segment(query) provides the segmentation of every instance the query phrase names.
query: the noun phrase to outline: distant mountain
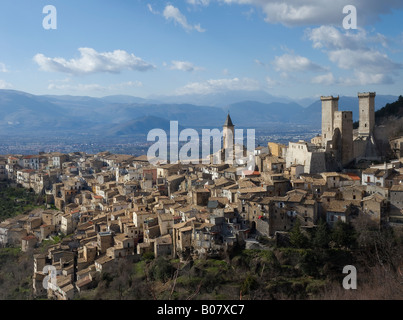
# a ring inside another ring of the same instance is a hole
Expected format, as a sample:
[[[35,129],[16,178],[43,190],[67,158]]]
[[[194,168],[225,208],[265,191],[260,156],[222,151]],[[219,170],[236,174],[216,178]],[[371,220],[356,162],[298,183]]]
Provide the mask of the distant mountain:
[[[162,104],[162,102],[158,100],[152,99],[148,99],[127,95],[113,95],[109,96],[105,96],[100,99],[106,102],[113,103],[114,103],[135,104],[133,103],[142,104],[140,103],[146,104],[144,103],[151,104]]]
[[[254,101],[245,101],[232,104],[228,107],[231,117],[235,124],[246,126],[264,126],[270,123],[282,123],[299,122],[301,121],[305,123],[306,121],[300,117],[304,110],[305,109],[298,104],[294,103],[285,103],[275,102],[266,104]]]
[[[0,97],[0,130],[5,132],[9,129],[12,129],[20,131],[27,131],[47,129],[55,130],[59,128],[63,128],[66,125],[71,125],[71,120],[64,117],[64,111],[59,108],[54,104],[44,97],[32,95],[27,93],[13,90],[1,90]]]
[[[153,116],[169,120],[177,120],[182,127],[221,127],[227,114],[220,108],[187,104],[171,104],[129,103],[109,102],[114,97],[96,98],[81,96],[38,96],[14,90],[0,90],[0,133],[25,134],[29,132],[38,133],[94,133],[94,129],[103,134],[103,128],[134,120]],[[120,101],[124,100],[128,101],[128,98],[117,97]]]
[[[305,108],[309,106],[313,103],[317,101],[317,98],[311,97],[307,97],[309,98],[293,99],[292,101],[300,105]]]
[[[199,106],[188,104],[110,104],[97,110],[97,118],[102,118],[104,122],[109,118],[109,122],[120,123],[126,121],[129,119],[138,119],[147,116],[155,116],[174,121],[178,121],[179,125],[191,127],[210,126],[221,126],[225,119],[226,114],[223,110],[213,107]]]
[[[163,96],[151,96],[151,98],[168,103],[191,104],[207,106],[222,107],[228,106],[232,104],[237,103],[241,101],[254,101],[262,103],[283,102],[285,103],[293,101],[291,99],[282,97],[276,97],[264,91],[232,90],[234,91],[225,91],[216,93],[204,94],[187,94],[183,95]]]
[[[166,128],[170,121],[176,120],[182,128],[221,128],[229,111],[236,128],[251,127],[277,130],[286,126],[306,125],[315,128],[320,127],[321,119],[321,103],[320,98],[306,108],[297,103],[290,101],[272,101],[274,97],[262,92],[260,98],[268,100],[265,102],[247,99],[237,100],[247,93],[252,95],[252,92],[240,92],[230,97],[224,94],[206,96],[196,104],[167,102],[161,103],[130,96],[109,96],[101,98],[96,98],[84,96],[59,96],[47,95],[39,96],[13,90],[0,90],[0,133],[21,134],[33,133],[38,134],[101,134],[121,135],[136,134],[143,130],[147,132],[152,128]],[[340,97],[339,104],[339,110],[352,110],[354,120],[358,120],[358,97]],[[389,103],[397,100],[396,96],[377,95],[375,101],[377,110]],[[208,97],[213,102],[215,98],[236,102],[212,106],[201,105]]]
[[[114,124],[109,126],[104,126],[101,128],[106,136],[127,136],[141,134],[147,134],[150,130],[159,128],[163,130],[169,134],[170,130],[170,121],[159,117],[151,116],[146,116],[139,119],[127,121],[119,124]],[[184,129],[179,124],[178,128],[179,132]]]

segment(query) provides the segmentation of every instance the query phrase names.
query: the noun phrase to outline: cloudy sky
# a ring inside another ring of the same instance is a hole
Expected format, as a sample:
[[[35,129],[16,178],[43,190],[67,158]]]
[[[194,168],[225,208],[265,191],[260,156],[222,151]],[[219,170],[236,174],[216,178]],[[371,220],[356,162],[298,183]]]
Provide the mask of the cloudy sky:
[[[52,0],[0,0],[0,88],[20,90],[35,94],[107,96],[114,94],[126,94],[142,97],[165,95],[207,94],[235,90],[263,90],[273,95],[300,98],[334,94],[355,96],[357,92],[375,91],[379,94],[402,95],[403,41],[403,0],[288,0],[191,0],[175,1],[153,0]],[[357,14],[357,29],[345,29],[342,22],[348,14],[342,11],[346,5],[355,6]],[[48,20],[49,11],[42,12],[46,5],[54,5],[57,20]],[[56,29],[45,29],[42,21],[46,24],[56,23]]]

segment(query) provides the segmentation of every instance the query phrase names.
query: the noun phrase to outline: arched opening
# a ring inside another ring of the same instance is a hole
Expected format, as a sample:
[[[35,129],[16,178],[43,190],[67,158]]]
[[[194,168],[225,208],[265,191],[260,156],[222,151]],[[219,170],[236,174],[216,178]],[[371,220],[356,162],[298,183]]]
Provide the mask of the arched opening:
[[[254,221],[252,221],[251,227],[251,231],[253,234],[256,230],[256,222]]]

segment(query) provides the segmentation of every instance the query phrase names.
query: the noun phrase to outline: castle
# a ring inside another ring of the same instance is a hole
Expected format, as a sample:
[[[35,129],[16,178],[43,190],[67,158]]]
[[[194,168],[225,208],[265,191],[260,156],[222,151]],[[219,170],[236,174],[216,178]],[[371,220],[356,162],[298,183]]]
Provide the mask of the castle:
[[[313,138],[310,143],[304,141],[294,142],[290,142],[286,152],[286,166],[289,167],[293,165],[304,165],[304,173],[318,173],[328,171],[339,171],[351,164],[359,161],[363,159],[368,160],[380,160],[377,149],[374,137],[375,117],[375,109],[374,105],[376,92],[369,92],[367,93],[358,93],[359,105],[359,126],[358,130],[353,131],[353,118],[352,111],[338,111],[338,105],[339,97],[327,96],[321,96],[322,108],[322,126],[321,135]]]

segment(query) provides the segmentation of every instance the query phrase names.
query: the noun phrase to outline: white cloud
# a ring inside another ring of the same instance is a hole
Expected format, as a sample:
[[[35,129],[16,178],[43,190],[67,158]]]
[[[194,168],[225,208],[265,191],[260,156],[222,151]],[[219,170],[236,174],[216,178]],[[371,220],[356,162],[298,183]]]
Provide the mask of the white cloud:
[[[266,77],[266,81],[268,88],[271,88],[277,85],[279,85],[279,82],[278,81],[273,79],[268,76]]]
[[[52,83],[48,85],[48,90],[61,90],[78,91],[82,92],[91,91],[104,91],[105,89],[104,87],[98,84],[75,84],[77,85],[69,84],[58,84]]]
[[[210,2],[210,0],[186,0],[186,2],[192,5],[204,6],[208,6]]]
[[[338,68],[351,71],[351,76],[337,81],[341,84],[356,85],[381,84],[386,84],[393,83],[393,78],[402,67],[402,64],[394,62],[390,59],[386,53],[382,52],[387,46],[388,39],[379,33],[373,35],[369,34],[364,30],[360,29],[353,33],[348,31],[342,32],[337,28],[330,26],[323,26],[306,30],[306,34],[309,40],[311,40],[314,48],[322,50],[328,57],[330,61],[336,64]]]
[[[352,32],[345,30],[342,33],[338,28],[331,26],[320,26],[320,27],[311,29],[309,27],[305,32],[307,38],[312,41],[313,47],[319,49],[323,48],[330,49],[343,49],[347,48],[355,50],[362,49],[367,49],[369,45],[380,45],[387,48],[388,39],[385,36],[379,33],[373,36],[369,35],[365,30],[360,28]]]
[[[166,20],[172,20],[176,23],[180,25],[188,32],[195,30],[199,32],[203,32],[206,30],[202,28],[201,28],[200,24],[194,25],[189,24],[186,17],[181,13],[179,9],[171,5],[167,5],[164,10],[163,12],[163,16],[164,16]]]
[[[400,0],[386,0],[382,1],[374,0],[339,0],[325,1],[321,0],[228,0],[217,0],[220,2],[228,4],[237,4],[244,5],[248,4],[261,9],[265,15],[265,21],[269,23],[280,23],[288,26],[320,24],[330,24],[342,26],[343,20],[346,14],[343,14],[343,8],[347,5],[353,5],[357,8],[358,22],[359,25],[370,24],[376,22],[381,15],[390,13],[393,9],[397,9],[403,7],[403,2]]]
[[[325,70],[325,68],[319,65],[314,63],[307,58],[299,55],[291,54],[286,53],[281,56],[275,57],[273,64],[276,71],[291,72],[304,72],[309,71],[316,72],[320,72]]]
[[[176,95],[197,94],[210,94],[224,91],[241,90],[252,91],[260,89],[260,85],[258,81],[248,78],[238,79],[240,78],[234,78],[232,79],[212,79],[202,82],[195,82],[188,84],[183,87],[176,90]]]
[[[0,89],[10,89],[14,87],[9,83],[4,80],[1,80],[0,78]]]
[[[251,20],[252,15],[256,12],[255,11],[253,8],[251,8],[247,11],[242,12],[242,14],[248,19],[246,20]]]
[[[386,84],[390,84],[394,83],[394,80],[389,75],[382,73],[374,73],[362,72],[355,70],[354,73],[354,77],[349,78],[344,80],[344,84],[347,85],[373,85]]]
[[[195,66],[193,63],[186,61],[171,61],[171,64],[170,69],[173,70],[178,70],[182,71],[191,72],[196,71],[203,70],[203,68]]]
[[[336,80],[332,72],[327,73],[322,75],[319,75],[315,77],[311,80],[311,83],[315,84],[330,85],[334,85],[336,82]]]
[[[262,66],[266,66],[266,64],[258,59],[255,59],[254,62],[259,65]]]
[[[150,12],[154,14],[159,14],[159,12],[154,10],[151,5],[152,4],[147,4],[147,6]]]
[[[362,72],[357,70],[353,70],[352,74],[348,77],[341,77],[336,80],[335,78],[334,83],[328,83],[331,84],[343,86],[359,86],[376,85],[393,84],[394,82],[393,78],[387,74],[381,73],[374,73]],[[322,83],[322,84],[326,84],[326,80]],[[313,80],[312,81],[314,84]]]
[[[361,50],[342,49],[338,50],[330,51],[328,54],[330,61],[337,63],[338,67],[342,69],[351,70],[355,69],[364,72],[379,74],[380,73],[385,73],[394,72],[402,67],[401,65],[390,60],[387,55],[375,50]]]
[[[131,81],[114,84],[107,86],[103,86],[99,84],[72,84],[70,79],[64,79],[66,80],[52,81],[48,86],[48,90],[64,90],[76,92],[76,91],[80,92],[95,91],[110,91],[143,86],[143,84],[139,81]]]
[[[116,89],[133,88],[142,87],[143,85],[144,84],[140,81],[126,81],[128,82],[124,82],[116,84],[111,85],[107,88],[112,89]]]
[[[202,33],[206,31],[206,29],[203,29],[200,24],[197,24],[193,26],[195,30],[199,32],[200,33]]]
[[[7,73],[8,71],[8,70],[5,64],[4,63],[0,63],[0,72]]]
[[[123,50],[115,50],[112,52],[104,52],[100,53],[91,48],[79,48],[80,56],[78,59],[73,59],[67,60],[60,57],[54,58],[50,58],[40,54],[35,55],[33,59],[40,67],[43,71],[54,72],[60,72],[78,75],[98,73],[102,72],[115,73],[119,73],[125,69],[140,71],[146,71],[155,68],[152,64],[148,63],[140,58]]]

